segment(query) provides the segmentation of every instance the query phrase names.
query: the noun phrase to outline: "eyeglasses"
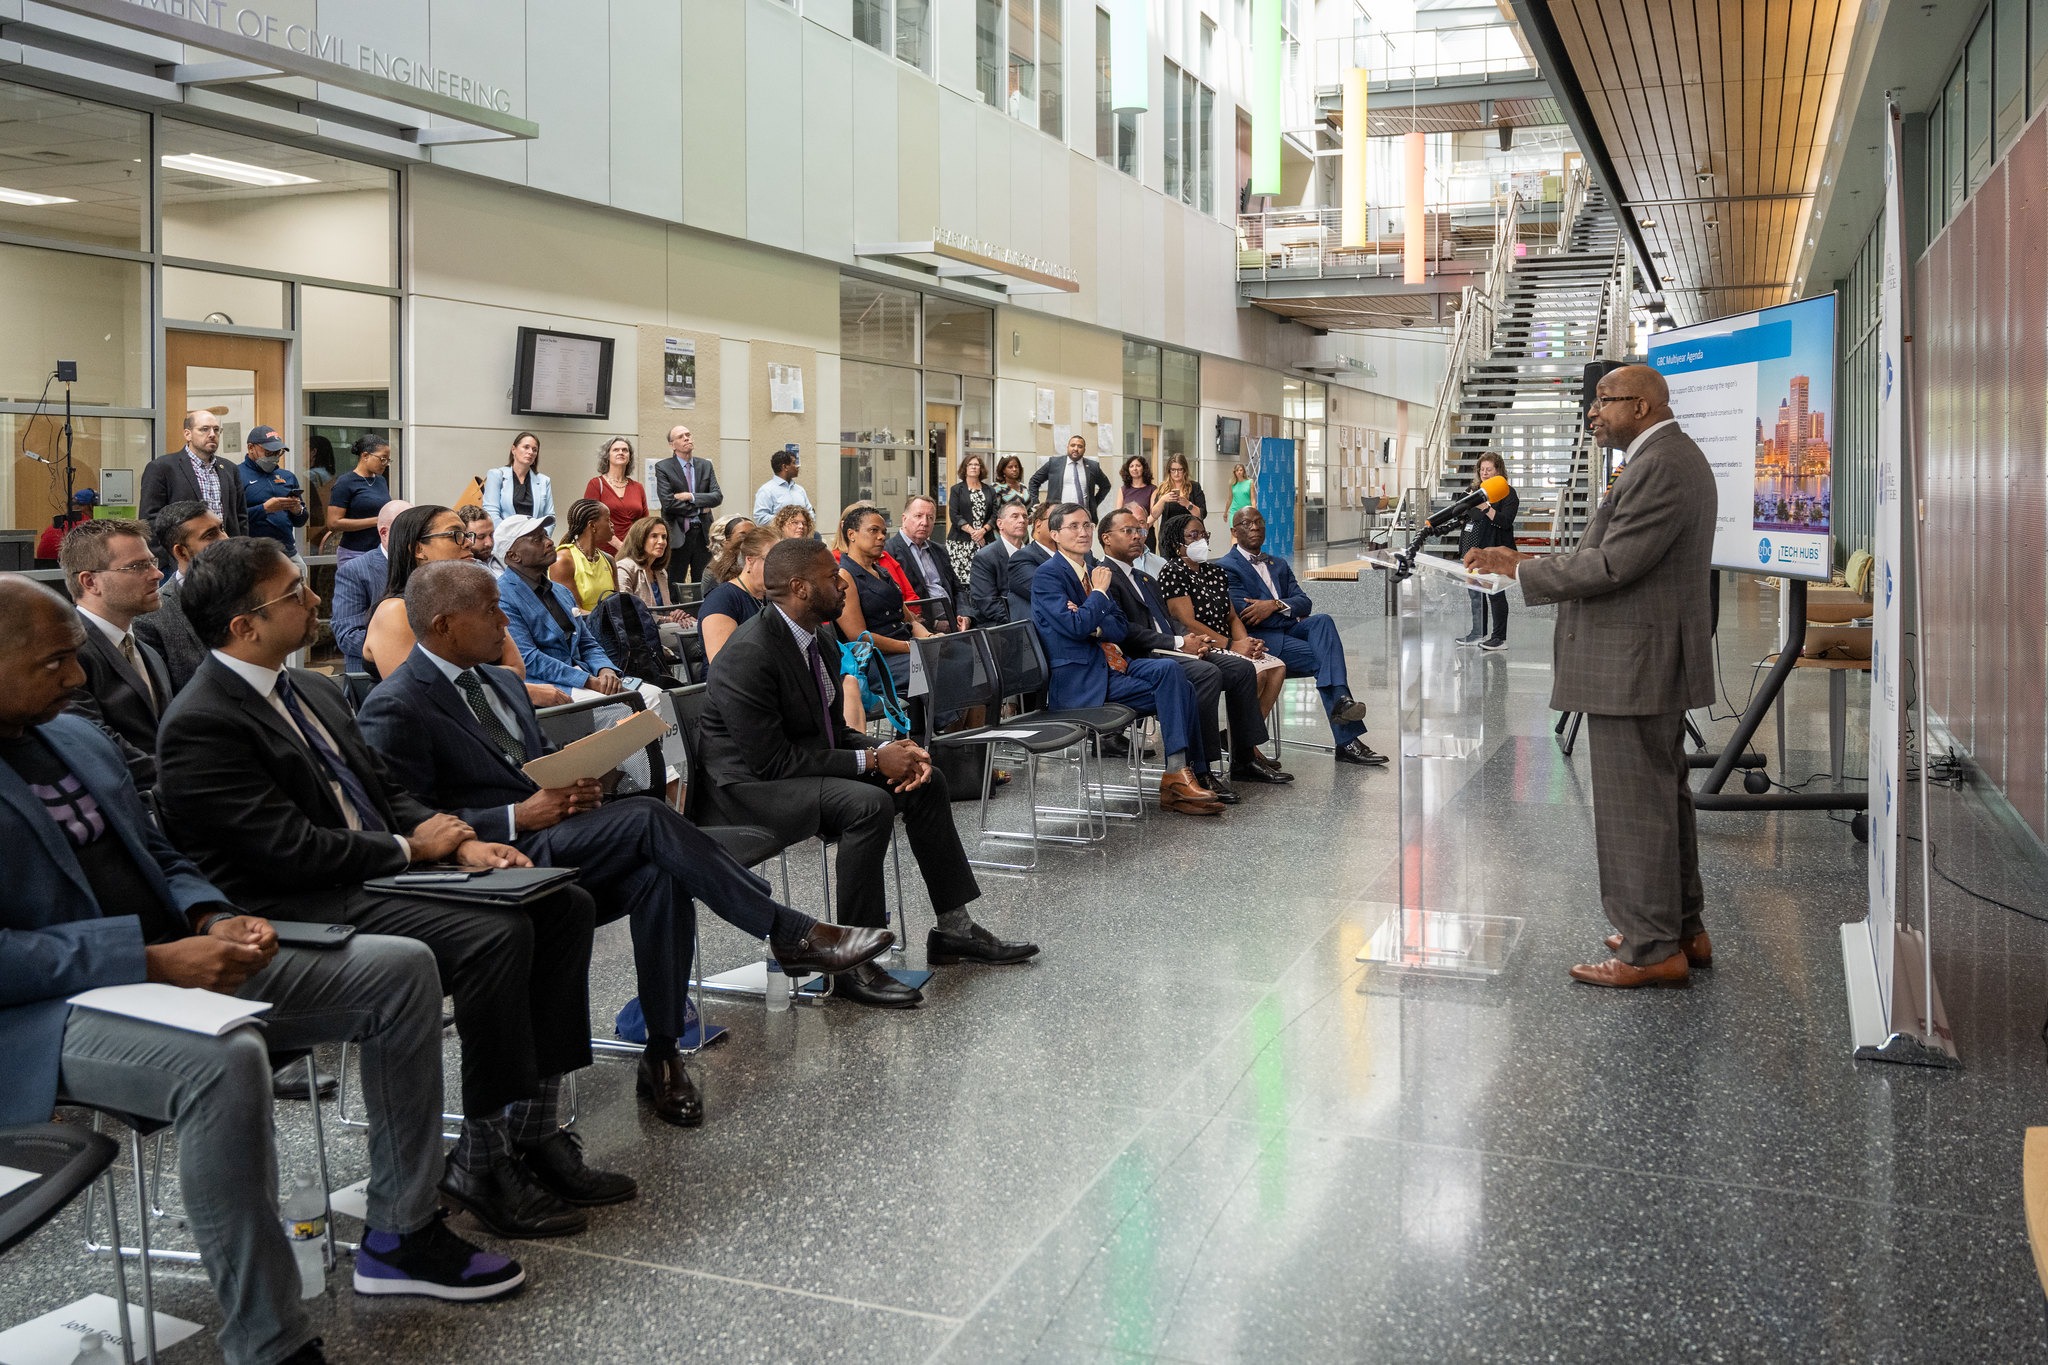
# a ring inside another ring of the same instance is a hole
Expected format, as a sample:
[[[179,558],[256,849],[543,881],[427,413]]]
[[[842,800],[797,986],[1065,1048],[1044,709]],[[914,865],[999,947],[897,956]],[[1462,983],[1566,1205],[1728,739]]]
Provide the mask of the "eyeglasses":
[[[240,614],[247,615],[259,614],[271,607],[287,601],[295,601],[303,603],[310,594],[310,589],[304,578],[296,579],[291,590],[284,594],[251,608]]]
[[[161,573],[159,565],[153,560],[142,560],[130,564],[89,571],[100,573],[133,574],[147,574],[153,572]]]
[[[478,538],[474,535],[457,530],[450,530],[441,532],[425,533],[417,537],[418,541],[423,542],[441,540],[455,540],[473,542]]]
[[[1592,399],[1588,406],[1589,410],[1601,407],[1607,404],[1626,401],[1640,401],[1639,396],[1627,395],[1601,395]]]
[[[490,544],[494,537],[492,532],[483,532],[474,531],[460,534],[471,544]]]

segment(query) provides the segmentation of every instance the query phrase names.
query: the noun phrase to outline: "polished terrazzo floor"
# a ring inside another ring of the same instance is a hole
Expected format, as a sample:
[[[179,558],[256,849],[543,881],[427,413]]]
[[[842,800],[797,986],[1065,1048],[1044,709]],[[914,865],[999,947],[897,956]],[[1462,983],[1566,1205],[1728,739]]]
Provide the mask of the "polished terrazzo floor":
[[[2048,1355],[2018,1194],[2022,1129],[2048,1116],[2042,1039],[2048,928],[1938,885],[1936,970],[1966,1067],[1944,1074],[1851,1061],[1837,926],[1861,915],[1864,863],[1846,825],[1814,812],[1699,817],[1717,967],[1684,992],[1610,994],[1568,984],[1565,968],[1599,952],[1585,749],[1567,761],[1549,734],[1547,621],[1518,614],[1511,651],[1483,659],[1487,747],[1444,783],[1429,858],[1466,908],[1524,920],[1507,972],[1488,982],[1394,975],[1353,961],[1396,889],[1395,779],[1293,748],[1294,788],[1254,791],[1220,822],[1165,816],[1117,831],[1107,852],[1053,852],[1035,877],[988,877],[979,917],[1046,950],[1025,969],[942,968],[923,1010],[884,1014],[835,1005],[770,1016],[756,1003],[712,1003],[731,1035],[695,1063],[711,1115],[702,1131],[677,1133],[638,1111],[629,1066],[601,1062],[583,1083],[581,1126],[593,1161],[640,1177],[638,1202],[596,1212],[584,1237],[520,1247],[532,1286],[510,1304],[467,1308],[353,1299],[339,1274],[320,1311],[332,1360],[671,1361],[2027,1360]],[[1981,891],[2043,911],[2040,873],[1965,796],[1934,792],[1941,866]],[[111,1280],[80,1253],[67,1217],[9,1256],[0,1279],[0,1322],[16,1322]],[[1315,596],[1343,625],[1360,693],[1387,715],[1389,628],[1360,586],[1319,584]],[[1724,612],[1724,680],[1739,704],[1772,631],[1773,603],[1744,580]],[[1825,684],[1797,678],[1791,730],[1795,779],[1825,763]],[[631,991],[623,924],[602,933],[595,1013],[604,1020]],[[161,1306],[211,1324],[214,1310],[199,1278],[160,1273]],[[753,955],[739,934],[707,916],[705,950],[715,969]],[[364,1144],[353,1132],[331,1139],[340,1181],[361,1174]],[[798,903],[816,906],[815,857],[795,859]],[[912,879],[913,966],[931,920]],[[167,1354],[175,1362],[210,1358],[210,1332]],[[281,1107],[296,1141],[304,1108]]]

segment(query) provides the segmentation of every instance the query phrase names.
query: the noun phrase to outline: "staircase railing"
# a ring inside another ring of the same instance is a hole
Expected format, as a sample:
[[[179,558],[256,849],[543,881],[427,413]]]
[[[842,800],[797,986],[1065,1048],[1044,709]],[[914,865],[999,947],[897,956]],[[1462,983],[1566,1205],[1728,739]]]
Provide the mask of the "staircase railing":
[[[1570,171],[1565,184],[1559,215],[1555,250],[1561,254],[1569,249],[1570,239],[1587,200],[1591,174],[1583,161]]]
[[[1521,210],[1521,196],[1510,193],[1499,216],[1484,282],[1463,289],[1457,323],[1424,448],[1423,468],[1419,471],[1418,486],[1433,490],[1439,483],[1448,456],[1451,427],[1459,409],[1463,386],[1474,361],[1492,356],[1497,325],[1516,258]]]
[[[1559,492],[1550,528],[1550,549],[1554,551],[1573,549],[1584,529],[1584,519],[1597,500],[1598,492],[1594,487],[1600,457],[1589,427],[1583,427],[1574,445],[1571,469]],[[1618,237],[1604,285],[1600,318],[1600,358],[1616,362],[1627,355],[1629,328],[1629,283],[1631,271],[1623,240]]]

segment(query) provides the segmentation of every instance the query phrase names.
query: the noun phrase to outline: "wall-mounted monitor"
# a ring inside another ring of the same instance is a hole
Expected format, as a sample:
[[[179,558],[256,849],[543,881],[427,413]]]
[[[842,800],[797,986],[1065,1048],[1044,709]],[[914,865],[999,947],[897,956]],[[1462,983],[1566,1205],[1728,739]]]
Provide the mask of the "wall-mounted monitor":
[[[1838,438],[1833,399],[1837,344],[1835,300],[1832,294],[1655,334],[1648,345],[1648,361],[1668,382],[1674,416],[1707,457],[1719,489],[1712,563],[1716,568],[1826,581],[1832,576],[1832,448]]]
[[[1240,419],[1220,415],[1216,420],[1216,454],[1220,457],[1234,458],[1241,454],[1242,431],[1243,424]]]
[[[516,415],[608,419],[615,340],[611,338],[523,327],[518,329],[512,412]]]

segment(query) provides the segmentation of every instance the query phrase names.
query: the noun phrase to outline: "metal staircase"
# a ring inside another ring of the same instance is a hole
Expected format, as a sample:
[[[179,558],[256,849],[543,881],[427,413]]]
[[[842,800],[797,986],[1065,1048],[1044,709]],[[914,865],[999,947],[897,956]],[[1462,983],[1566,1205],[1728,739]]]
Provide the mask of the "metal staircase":
[[[1575,544],[1593,509],[1593,452],[1583,433],[1578,402],[1584,366],[1599,358],[1619,358],[1627,344],[1628,268],[1617,218],[1598,185],[1575,185],[1576,207],[1554,252],[1516,257],[1505,274],[1492,309],[1489,343],[1464,362],[1454,388],[1446,377],[1447,410],[1438,415],[1430,491],[1434,504],[1446,503],[1470,485],[1479,454],[1499,455],[1522,499],[1517,536],[1524,543],[1559,549]]]

